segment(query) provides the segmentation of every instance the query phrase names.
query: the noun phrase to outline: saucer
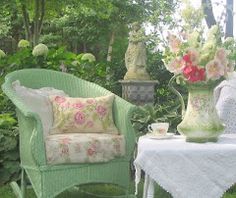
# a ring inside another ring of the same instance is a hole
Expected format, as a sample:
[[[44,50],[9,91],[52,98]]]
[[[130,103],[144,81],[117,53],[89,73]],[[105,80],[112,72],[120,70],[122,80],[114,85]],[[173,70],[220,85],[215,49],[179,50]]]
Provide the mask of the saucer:
[[[148,136],[146,137],[153,139],[169,139],[173,137],[175,135],[172,133],[167,133],[164,135],[156,135],[149,133],[145,135]]]

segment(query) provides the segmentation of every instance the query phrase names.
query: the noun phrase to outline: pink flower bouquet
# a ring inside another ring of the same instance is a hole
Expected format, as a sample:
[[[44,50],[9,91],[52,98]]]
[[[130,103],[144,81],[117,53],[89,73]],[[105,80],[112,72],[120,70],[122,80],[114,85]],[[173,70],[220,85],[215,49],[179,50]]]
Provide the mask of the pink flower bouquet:
[[[178,37],[174,35],[168,35],[169,46],[165,52],[165,57],[164,61],[167,69],[176,76],[178,75],[183,83],[187,84],[200,83],[210,83],[214,81],[220,81],[228,76],[228,73],[234,71],[233,65],[233,61],[231,60],[232,54],[232,46],[235,42],[232,38],[228,38],[223,42],[221,42],[220,33],[218,26],[214,26],[209,30],[208,35],[206,40],[202,39],[199,33],[195,32],[190,34]],[[232,43],[229,45],[230,41]]]

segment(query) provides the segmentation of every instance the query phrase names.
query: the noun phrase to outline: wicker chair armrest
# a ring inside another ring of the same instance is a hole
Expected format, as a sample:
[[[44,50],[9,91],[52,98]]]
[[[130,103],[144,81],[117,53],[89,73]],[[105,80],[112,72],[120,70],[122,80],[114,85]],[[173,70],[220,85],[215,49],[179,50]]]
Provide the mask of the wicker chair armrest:
[[[30,140],[30,147],[32,156],[35,162],[38,166],[47,164],[46,163],[46,159],[45,155],[40,151],[45,150],[45,149],[43,137],[43,129],[41,120],[38,114],[34,112],[31,111],[27,106],[15,92],[12,88],[11,83],[9,83],[8,83],[7,79],[6,82],[2,85],[2,89],[3,91],[13,103],[16,106],[17,110],[21,112],[25,118],[26,119],[30,119],[34,124]]]
[[[133,152],[135,147],[136,137],[136,135],[133,127],[132,126],[131,119],[134,109],[135,111],[136,106],[133,105],[123,99],[117,96],[114,102],[114,120],[117,127],[120,133],[124,135],[126,140],[126,154],[129,159],[133,156]]]

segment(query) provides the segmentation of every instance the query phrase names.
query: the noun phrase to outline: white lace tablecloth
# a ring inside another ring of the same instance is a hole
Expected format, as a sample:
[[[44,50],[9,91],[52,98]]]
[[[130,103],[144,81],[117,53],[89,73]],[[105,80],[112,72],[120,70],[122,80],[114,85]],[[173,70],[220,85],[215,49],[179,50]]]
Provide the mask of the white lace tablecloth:
[[[136,170],[136,187],[140,180],[141,174],[141,168],[145,173],[145,177],[144,198],[154,197],[154,188],[153,183],[156,182],[172,195],[175,198],[220,198],[228,188],[230,188],[236,181],[236,134],[225,134],[220,137],[218,143],[206,143],[202,144],[192,143],[187,143],[183,137],[174,137],[173,139],[165,140],[161,140],[151,139],[145,136],[139,137],[138,146],[138,153],[134,163]]]
[[[236,121],[235,123],[236,117],[236,110],[235,112],[236,106],[236,73],[235,71],[231,79],[225,80],[223,81],[215,88],[214,93],[215,100],[216,104],[216,108],[218,112],[220,119],[222,120],[226,127],[224,133],[235,133],[236,135]]]

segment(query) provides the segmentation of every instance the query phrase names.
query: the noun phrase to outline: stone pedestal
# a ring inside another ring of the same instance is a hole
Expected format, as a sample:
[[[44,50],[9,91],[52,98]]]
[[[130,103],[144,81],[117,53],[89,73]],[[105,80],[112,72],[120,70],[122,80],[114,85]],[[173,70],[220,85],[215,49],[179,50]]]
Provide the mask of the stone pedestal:
[[[149,80],[145,81],[131,80],[120,80],[119,82],[121,83],[122,87],[122,97],[128,101],[134,104],[139,105],[149,104],[154,102],[154,96],[155,86],[158,82],[159,81]]]

